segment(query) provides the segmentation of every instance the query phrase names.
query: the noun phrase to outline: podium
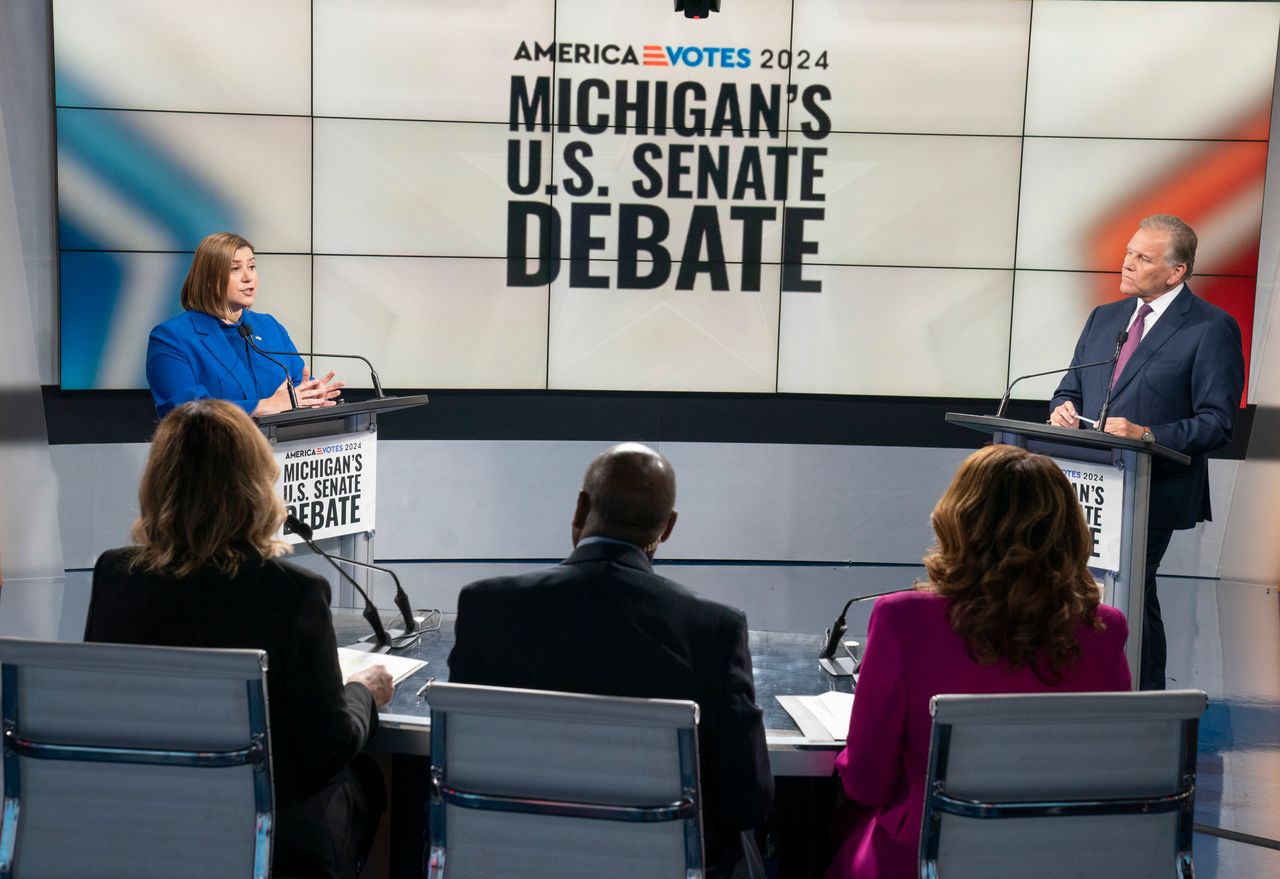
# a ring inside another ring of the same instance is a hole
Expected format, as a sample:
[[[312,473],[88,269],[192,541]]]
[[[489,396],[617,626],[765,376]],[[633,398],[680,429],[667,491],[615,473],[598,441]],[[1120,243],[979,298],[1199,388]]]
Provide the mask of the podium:
[[[339,447],[365,447],[362,452],[376,465],[377,420],[379,415],[427,404],[427,395],[375,397],[361,402],[342,402],[333,407],[297,409],[254,419],[279,457],[281,448],[317,447],[305,450],[309,458],[315,459],[317,454],[334,452],[336,457],[343,455]],[[318,539],[328,538],[338,540],[337,554],[367,564],[374,562],[374,528],[362,528],[358,520],[328,536],[303,514],[298,516],[316,528]],[[344,513],[355,518],[361,502],[365,501],[362,518],[372,520],[376,501],[376,466],[374,466],[366,489],[341,498]],[[334,605],[341,607],[358,607],[354,591],[347,582],[339,580]],[[289,496],[288,464],[282,467],[282,486],[286,493],[284,500],[292,509],[300,504],[300,498]],[[347,567],[349,572],[368,590],[368,569]],[[325,506],[311,493],[304,507]],[[309,474],[303,482],[310,484],[314,481]],[[328,504],[336,507],[337,501],[330,497]],[[302,450],[291,453],[302,457]],[[309,464],[313,470],[319,471],[315,464]]]
[[[990,416],[947,413],[946,422],[991,435],[993,442],[1017,446],[1065,462],[1079,464],[1084,472],[1077,475],[1101,480],[1113,472],[1123,486],[1119,528],[1119,553],[1105,565],[1090,568],[1102,576],[1105,602],[1123,611],[1130,623],[1126,654],[1134,687],[1138,687],[1145,607],[1145,568],[1148,510],[1152,464],[1156,459],[1185,467],[1191,461],[1187,455],[1156,444],[1112,435],[1090,429],[1075,429]]]

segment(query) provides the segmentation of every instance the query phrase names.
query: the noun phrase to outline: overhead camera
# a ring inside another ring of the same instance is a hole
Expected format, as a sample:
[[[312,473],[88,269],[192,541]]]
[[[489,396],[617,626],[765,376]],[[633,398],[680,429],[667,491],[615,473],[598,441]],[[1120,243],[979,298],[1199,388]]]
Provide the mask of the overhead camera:
[[[720,0],[674,0],[674,8],[676,12],[682,12],[686,18],[695,19],[705,19],[712,13],[720,11],[721,4]]]

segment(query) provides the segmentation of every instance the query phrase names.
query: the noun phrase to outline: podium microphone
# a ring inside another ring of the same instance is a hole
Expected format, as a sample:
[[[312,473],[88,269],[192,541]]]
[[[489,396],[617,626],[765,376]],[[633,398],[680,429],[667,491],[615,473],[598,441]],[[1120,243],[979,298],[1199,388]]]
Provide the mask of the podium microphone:
[[[898,589],[855,597],[848,600],[832,626],[824,631],[824,644],[818,655],[819,665],[823,670],[835,676],[852,676],[853,670],[851,663],[847,668],[835,655],[841,644],[842,638],[847,629],[846,616],[849,609],[853,604],[874,599],[899,592],[911,591],[912,586]]]
[[[1010,398],[1011,391],[1015,385],[1025,379],[1061,373],[1103,365],[1114,364],[1127,333],[1122,332],[1117,344],[1116,355],[1108,360],[1075,365],[1047,371],[1023,375],[1016,378],[1009,384],[999,404],[995,417],[1003,417]]]
[[[259,348],[253,339],[252,331],[248,323],[247,318],[243,318],[237,329],[239,334],[245,341],[248,346],[271,362],[280,367],[284,374],[284,379],[292,409],[298,409],[299,407],[295,391],[288,368],[282,363],[269,355],[273,353],[279,354],[283,352],[266,352]]]
[[[303,351],[282,352],[276,351],[262,351],[255,344],[254,348],[261,354],[282,356],[295,354],[304,357],[322,357],[344,359],[356,359],[361,361],[368,367],[374,391],[377,398],[387,397],[382,388],[378,374],[368,359],[360,355],[352,354],[339,354]]]
[[[391,646],[391,639],[384,628],[377,610],[365,590],[345,571],[341,567],[335,559],[321,549],[312,538],[313,529],[292,514],[288,514],[284,523],[290,532],[298,534],[314,552],[323,557],[353,586],[366,603],[363,614],[374,633],[375,643],[371,652],[387,652]]]
[[[1105,431],[1105,423],[1113,391],[1116,376],[1113,367],[1106,393],[1096,424],[1095,429],[1101,432]],[[1114,356],[1111,361],[1114,365],[1118,361],[1122,348],[1128,338],[1128,331],[1122,331],[1117,334]]]

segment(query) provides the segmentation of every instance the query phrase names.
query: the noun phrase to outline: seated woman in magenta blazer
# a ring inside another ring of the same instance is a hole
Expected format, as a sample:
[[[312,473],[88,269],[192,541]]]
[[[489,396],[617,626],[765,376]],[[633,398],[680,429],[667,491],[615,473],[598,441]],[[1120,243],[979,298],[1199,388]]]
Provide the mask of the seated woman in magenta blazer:
[[[928,703],[934,694],[1128,690],[1131,682],[1124,651],[1128,625],[1119,610],[1100,604],[1098,591],[1086,567],[1092,543],[1070,483],[1051,459],[1003,444],[980,449],[964,461],[931,515],[937,544],[923,559],[929,579],[914,590],[879,598],[870,619],[867,645],[856,692],[846,747],[837,757],[836,770],[850,803],[844,811],[845,834],[826,879],[910,879],[918,875],[917,861],[931,725]]]
[[[160,418],[179,405],[196,399],[217,398],[228,400],[252,415],[274,414],[289,409],[291,405],[281,367],[255,351],[241,334],[241,324],[248,326],[256,346],[264,351],[297,351],[284,327],[268,313],[245,314],[254,305],[258,283],[253,245],[240,235],[225,232],[208,235],[198,246],[181,293],[183,313],[153,328],[149,339],[146,362],[147,378]],[[300,407],[333,406],[343,384],[332,381],[334,372],[322,379],[311,379],[301,357],[295,354],[273,357],[288,369]]]

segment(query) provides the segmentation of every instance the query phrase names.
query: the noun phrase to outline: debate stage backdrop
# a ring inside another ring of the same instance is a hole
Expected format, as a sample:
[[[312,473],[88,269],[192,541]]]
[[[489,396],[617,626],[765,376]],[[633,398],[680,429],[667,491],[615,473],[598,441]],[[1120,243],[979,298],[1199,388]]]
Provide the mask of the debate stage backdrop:
[[[282,318],[301,349],[362,352],[375,361],[387,387],[725,392],[997,397],[1011,376],[1065,365],[1089,308],[1114,297],[1123,247],[1140,216],[1164,210],[1186,217],[1202,238],[1193,289],[1235,314],[1250,342],[1280,4],[1215,2],[1063,2],[1052,0],[730,0],[708,21],[686,21],[664,0],[222,0],[216,7],[159,0],[54,0],[62,387],[141,388],[147,330],[179,310],[178,292],[195,244],[209,231],[238,230],[257,246],[261,309]],[[1018,396],[1048,398],[1053,378],[1021,384]],[[356,370],[324,361],[355,386],[365,381]]]

